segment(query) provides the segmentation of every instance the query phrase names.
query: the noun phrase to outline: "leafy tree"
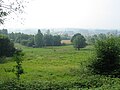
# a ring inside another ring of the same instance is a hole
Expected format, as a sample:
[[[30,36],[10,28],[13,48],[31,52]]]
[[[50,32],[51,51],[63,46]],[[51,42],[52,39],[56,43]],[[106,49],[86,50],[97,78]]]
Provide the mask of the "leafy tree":
[[[77,36],[81,35],[82,34],[78,33],[76,34],[71,38],[71,42],[73,42],[73,41],[76,37]]]
[[[12,31],[12,33],[9,33],[9,36],[10,40],[14,42],[15,40],[15,35]]]
[[[54,44],[53,40],[53,36],[50,34],[50,30],[47,30],[46,34],[44,36],[44,45],[47,46],[53,46]]]
[[[16,37],[15,41],[16,43],[20,43],[22,39],[21,33],[16,33]]]
[[[33,46],[34,44],[34,35],[30,35],[22,33],[21,36],[20,40],[20,44],[27,46]]]
[[[103,40],[107,38],[108,37],[104,34],[100,33],[98,36],[99,41],[100,40]]]
[[[90,36],[88,36],[87,39],[87,43],[91,45],[94,45],[97,40],[103,40],[107,38],[108,36],[105,34],[99,33],[101,34],[95,35],[97,34]]]
[[[78,50],[80,50],[80,37],[78,36],[76,36],[73,41],[74,47],[75,48]]]
[[[44,42],[45,46],[53,46],[53,36],[49,34],[45,34],[44,37]]]
[[[80,48],[84,48],[86,45],[86,40],[83,35],[82,35],[78,33],[79,34],[75,34],[72,38],[71,41],[73,42],[74,48],[77,48],[75,49],[80,50]]]
[[[21,39],[24,40],[28,40],[30,37],[30,35],[22,33],[21,34]]]
[[[98,36],[96,35],[92,35],[94,36],[87,36],[87,44],[92,45],[94,45],[96,41],[98,38]]]
[[[16,42],[14,43],[19,43],[26,46],[32,47],[34,44],[34,35],[30,35],[22,33],[12,33],[14,32],[8,34],[8,35],[11,41]]]
[[[107,75],[109,75],[114,74],[112,75],[117,75],[120,69],[120,46],[119,39],[114,37],[109,37],[106,39],[102,40],[98,40],[95,46],[96,51],[96,55],[93,59],[92,64],[91,62],[90,69],[91,69],[93,73]]]
[[[53,42],[54,46],[60,46],[61,44],[61,39],[59,35],[55,35],[54,37],[53,35]]]
[[[34,35],[32,35],[31,38],[28,39],[28,41],[27,46],[32,47],[34,46]]]
[[[35,36],[35,46],[38,47],[43,47],[44,46],[43,35],[39,29],[38,32]]]
[[[7,36],[0,35],[0,57],[5,56],[12,56],[14,54],[15,50],[14,45]]]

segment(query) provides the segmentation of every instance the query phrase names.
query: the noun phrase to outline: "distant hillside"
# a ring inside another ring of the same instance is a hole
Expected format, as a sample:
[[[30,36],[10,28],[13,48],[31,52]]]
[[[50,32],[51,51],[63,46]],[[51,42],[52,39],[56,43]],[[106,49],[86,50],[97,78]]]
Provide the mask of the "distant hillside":
[[[103,33],[105,34],[109,33],[120,34],[120,31],[118,30],[114,30],[110,29],[112,30],[104,29],[87,29],[73,28],[53,28],[48,30],[50,30],[51,34],[57,35],[56,34],[60,35],[67,34],[70,36],[72,36],[76,33],[81,33],[83,35],[91,35]],[[32,28],[28,29],[8,29],[9,34],[10,33],[13,32],[17,32],[18,33],[19,32],[27,34],[36,34],[38,29],[36,28]],[[45,29],[40,29],[42,33],[47,33],[45,32],[49,29]]]

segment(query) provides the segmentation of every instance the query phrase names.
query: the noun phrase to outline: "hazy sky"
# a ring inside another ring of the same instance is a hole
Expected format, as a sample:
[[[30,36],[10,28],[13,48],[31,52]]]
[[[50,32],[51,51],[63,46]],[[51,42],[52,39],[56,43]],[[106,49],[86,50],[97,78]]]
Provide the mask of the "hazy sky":
[[[26,14],[25,14],[21,16],[25,18],[23,25],[18,22],[19,23],[15,23],[20,20],[14,20],[6,21],[5,28],[6,26],[9,27],[14,28],[14,27],[18,28],[22,27],[29,28],[84,28],[97,29],[95,28],[102,29],[100,28],[107,29],[120,29],[120,0],[32,0],[29,4],[25,10]]]

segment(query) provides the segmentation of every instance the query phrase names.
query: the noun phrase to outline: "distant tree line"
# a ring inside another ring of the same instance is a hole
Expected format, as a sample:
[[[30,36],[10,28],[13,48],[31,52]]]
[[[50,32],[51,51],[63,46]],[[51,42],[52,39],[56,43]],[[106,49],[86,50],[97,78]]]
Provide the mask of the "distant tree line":
[[[0,32],[0,34],[4,35],[8,35],[8,33],[7,29],[1,29]]]
[[[72,37],[67,34],[63,34],[62,36],[61,34],[61,39],[64,40],[70,40],[71,38]]]
[[[91,36],[87,36],[86,39],[87,44],[92,45],[96,43],[96,41],[100,40],[104,40],[108,38],[106,37],[112,36],[116,36],[118,35],[111,34],[105,34],[101,33],[97,35],[96,34]],[[118,36],[118,37],[119,37],[120,36]]]
[[[8,33],[7,29],[2,29],[1,31],[0,29],[0,34],[2,34],[8,36],[11,41],[15,43],[19,43],[26,46],[31,47],[38,47],[53,46],[60,46],[61,44],[61,40],[70,40],[71,38],[71,41],[74,47],[75,48],[79,50],[79,49],[84,47],[88,44],[89,45],[94,45],[97,40],[103,40],[107,38],[107,37],[111,35],[109,34],[105,34],[101,33],[102,34],[97,34],[90,36],[84,36],[79,33],[76,33],[75,36],[74,34],[72,38],[66,34],[64,35],[52,35],[50,32],[50,30],[47,30],[47,31],[44,35],[39,29],[36,35],[32,35],[21,33]],[[112,35],[113,35],[115,34],[110,34]],[[120,37],[119,35],[118,37]]]
[[[26,46],[32,47],[32,46],[34,43],[34,35],[30,35],[22,33],[15,33],[11,32],[13,33],[9,33],[8,37],[9,37],[11,41],[15,43],[19,43]]]
[[[36,35],[30,35],[22,33],[15,33],[11,32],[13,33],[8,33],[7,29],[2,29],[1,31],[0,29],[0,34],[2,34],[8,36],[11,41],[15,43],[19,43],[26,46],[31,47],[35,47],[39,48],[37,47],[51,46],[60,46],[61,44],[61,39],[60,35],[52,35],[50,32],[50,30],[47,30],[46,34],[43,34],[39,29]]]
[[[60,35],[54,35],[54,36],[50,34],[50,30],[47,31],[46,34],[43,35],[39,29],[38,32],[35,36],[34,43],[34,47],[38,47],[51,46],[60,46],[61,44],[61,39]]]

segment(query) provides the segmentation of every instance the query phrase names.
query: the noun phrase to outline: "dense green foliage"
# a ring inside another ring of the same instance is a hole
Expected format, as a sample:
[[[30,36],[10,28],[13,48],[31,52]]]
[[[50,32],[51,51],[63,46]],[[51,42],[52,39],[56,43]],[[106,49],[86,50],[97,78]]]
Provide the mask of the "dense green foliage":
[[[98,40],[102,40],[106,39],[109,35],[110,34],[103,34],[101,33],[97,35],[96,34],[91,36],[86,36],[86,38],[87,44],[91,45],[96,44],[94,43]]]
[[[45,46],[53,46],[53,36],[49,34],[45,34],[44,37],[44,42]]]
[[[23,55],[22,50],[16,50],[16,51],[13,58],[17,65],[14,66],[13,71],[15,74],[17,78],[17,80],[20,80],[20,75],[24,73],[23,72],[22,64],[24,53]]]
[[[14,32],[8,34],[8,35],[11,41],[13,41],[15,43],[19,43],[26,46],[32,47],[34,44],[34,35],[30,35],[22,33],[12,33]]]
[[[75,33],[77,34],[73,35],[72,39],[71,37],[71,42],[73,42],[73,41],[76,37],[77,36],[81,36],[81,34],[79,33]]]
[[[8,57],[13,55],[15,51],[14,45],[9,39],[7,36],[0,35],[0,57],[7,56]]]
[[[92,70],[94,73],[106,75],[115,75],[115,76],[120,74],[119,70],[120,72],[120,45],[119,38],[115,37],[109,37],[106,39],[102,40],[98,40],[96,44],[95,43],[96,54],[95,58],[92,59],[94,59],[91,65]]]
[[[44,45],[43,35],[39,29],[38,32],[35,36],[35,47],[43,47]]]
[[[83,48],[79,51],[73,50],[75,49],[71,46],[63,46],[57,47],[51,46],[53,47],[39,48],[33,48],[22,46],[18,44],[14,45],[18,48],[21,48],[25,54],[23,63],[22,64],[23,67],[25,71],[24,74],[21,75],[21,80],[20,78],[19,82],[15,80],[16,77],[12,71],[11,73],[11,70],[16,63],[14,62],[7,62],[9,63],[0,64],[0,90],[45,90],[119,90],[120,86],[120,79],[118,78],[113,78],[100,75],[94,75],[90,73],[89,72],[86,67],[86,64],[90,63],[89,62],[89,58],[94,54],[94,50],[92,46],[88,46],[84,48]]]
[[[72,38],[71,41],[73,44],[75,49],[76,48],[78,51],[80,48],[84,48],[86,45],[86,40],[83,35],[82,35],[79,33],[75,34]]]
[[[50,32],[45,34],[43,34],[39,29],[38,32],[36,35],[30,35],[22,33],[13,33],[13,32],[8,34],[9,37],[11,41],[16,42],[14,43],[19,43],[26,46],[31,47],[37,47],[52,46],[60,46],[61,44],[61,37],[58,35],[51,35]]]
[[[56,46],[60,46],[61,44],[61,37],[59,35],[55,35],[54,37],[53,35],[53,45]]]

